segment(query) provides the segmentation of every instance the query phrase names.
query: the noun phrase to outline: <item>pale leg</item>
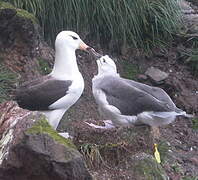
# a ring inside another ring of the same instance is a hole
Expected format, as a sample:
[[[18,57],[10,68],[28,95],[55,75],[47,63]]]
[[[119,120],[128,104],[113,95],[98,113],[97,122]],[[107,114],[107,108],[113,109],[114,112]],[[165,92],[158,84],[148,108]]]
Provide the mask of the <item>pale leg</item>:
[[[56,109],[58,110],[45,111],[43,112],[45,116],[46,116],[49,123],[53,128],[54,129],[56,130],[58,126],[60,121],[66,110],[64,109]]]

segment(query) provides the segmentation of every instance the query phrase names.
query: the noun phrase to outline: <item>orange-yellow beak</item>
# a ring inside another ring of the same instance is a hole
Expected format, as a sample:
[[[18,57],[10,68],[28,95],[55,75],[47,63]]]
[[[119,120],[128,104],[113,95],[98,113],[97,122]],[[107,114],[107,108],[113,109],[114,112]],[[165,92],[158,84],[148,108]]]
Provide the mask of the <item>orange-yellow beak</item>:
[[[80,49],[85,51],[90,48],[88,45],[87,45],[82,41],[79,46],[79,50]]]
[[[101,57],[103,55],[101,55],[94,50],[94,49],[87,45],[82,41],[79,46],[79,49],[86,51],[90,54],[91,54],[97,59]]]

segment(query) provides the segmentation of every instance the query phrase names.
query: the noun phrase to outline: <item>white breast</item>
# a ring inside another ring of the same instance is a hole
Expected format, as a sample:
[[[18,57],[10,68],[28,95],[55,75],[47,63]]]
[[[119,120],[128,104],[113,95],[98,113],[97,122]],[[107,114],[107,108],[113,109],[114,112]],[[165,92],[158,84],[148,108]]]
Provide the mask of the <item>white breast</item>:
[[[60,99],[55,102],[49,106],[49,108],[56,109],[67,109],[73,105],[80,97],[81,96],[84,89],[84,81],[81,74],[79,72],[79,75],[75,76],[75,78],[71,79],[67,79],[72,81],[71,87],[70,85],[68,92],[67,90],[67,94]]]

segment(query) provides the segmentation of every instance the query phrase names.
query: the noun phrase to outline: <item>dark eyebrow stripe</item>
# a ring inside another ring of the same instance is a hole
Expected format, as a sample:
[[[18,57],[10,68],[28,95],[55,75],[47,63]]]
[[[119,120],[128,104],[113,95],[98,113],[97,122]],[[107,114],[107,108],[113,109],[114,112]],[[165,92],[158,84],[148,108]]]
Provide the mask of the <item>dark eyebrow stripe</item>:
[[[77,37],[70,35],[74,40],[79,39]]]

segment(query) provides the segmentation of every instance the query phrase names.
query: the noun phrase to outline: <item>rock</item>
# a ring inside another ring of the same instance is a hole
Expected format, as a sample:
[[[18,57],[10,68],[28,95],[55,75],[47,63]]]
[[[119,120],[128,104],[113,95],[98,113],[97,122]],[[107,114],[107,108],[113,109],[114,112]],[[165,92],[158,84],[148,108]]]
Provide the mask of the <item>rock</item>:
[[[148,79],[146,75],[142,74],[139,74],[137,77],[138,81],[143,82],[147,80]]]
[[[192,4],[184,0],[183,0],[180,2],[180,6],[182,10],[183,16],[183,20],[185,27],[185,31],[187,32],[185,32],[189,37],[189,35],[193,35],[197,37],[198,33],[198,14],[196,10],[194,10]]]
[[[198,157],[193,157],[189,159],[191,162],[197,166],[198,166]]]
[[[82,155],[78,152],[74,144],[69,140],[62,137],[58,135],[56,131],[52,129],[48,123],[43,115],[37,112],[31,112],[24,110],[20,109],[14,102],[8,102],[1,104],[0,108],[2,113],[0,121],[1,125],[0,132],[1,132],[0,149],[0,179],[5,180],[17,180],[15,179],[25,180],[91,180],[92,178],[85,166]]]
[[[17,84],[24,81],[33,79],[38,77],[42,74],[47,74],[50,70],[54,55],[54,50],[47,45],[40,34],[40,28],[37,23],[37,19],[31,14],[24,10],[19,9],[6,2],[0,1],[0,51],[0,88],[0,103],[11,99]]]
[[[169,180],[169,178],[166,173],[165,171],[160,164],[158,164],[154,158],[152,156],[145,153],[139,153],[132,156],[131,159],[132,165],[131,163],[131,168],[128,168],[134,173],[133,178],[135,180],[156,179],[157,180]]]
[[[39,21],[31,14],[26,11],[16,8],[10,4],[0,1],[0,47],[1,51],[0,53],[1,61],[6,67],[19,74],[21,78],[20,80],[23,81],[29,80],[33,78],[38,77],[42,74],[47,73],[42,71],[46,69],[40,67],[44,64],[47,68],[51,67],[53,60],[54,54],[54,50],[48,46],[43,40],[40,34],[40,27],[37,22]]]
[[[195,13],[194,9],[190,6],[190,3],[185,0],[181,0],[179,3],[181,9],[184,14],[188,14]]]
[[[184,78],[182,74],[182,73],[178,74],[175,74],[166,79],[164,84],[160,87],[162,88],[169,94],[172,99],[179,107],[179,108],[183,109],[189,113],[189,114],[193,113],[197,114],[198,104],[198,97],[195,91],[192,91],[192,89],[198,89],[198,87],[197,80],[193,78],[193,76],[189,74]],[[182,71],[180,70],[180,72],[184,72]],[[190,87],[192,88],[189,88]]]
[[[151,67],[150,68],[149,67],[145,73],[145,75],[147,75],[150,79],[151,77],[151,80],[155,82],[157,84],[161,84],[163,80],[167,79],[167,78],[169,74],[162,71],[157,68]]]

